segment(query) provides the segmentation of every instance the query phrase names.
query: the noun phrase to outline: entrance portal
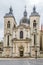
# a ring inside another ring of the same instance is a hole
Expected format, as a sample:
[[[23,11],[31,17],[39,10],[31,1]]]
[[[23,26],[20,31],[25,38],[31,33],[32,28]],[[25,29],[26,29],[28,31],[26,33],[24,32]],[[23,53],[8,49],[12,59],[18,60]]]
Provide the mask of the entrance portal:
[[[20,57],[23,57],[23,51],[20,51]]]
[[[24,49],[22,45],[19,49],[20,53],[20,57],[23,57],[24,51]]]

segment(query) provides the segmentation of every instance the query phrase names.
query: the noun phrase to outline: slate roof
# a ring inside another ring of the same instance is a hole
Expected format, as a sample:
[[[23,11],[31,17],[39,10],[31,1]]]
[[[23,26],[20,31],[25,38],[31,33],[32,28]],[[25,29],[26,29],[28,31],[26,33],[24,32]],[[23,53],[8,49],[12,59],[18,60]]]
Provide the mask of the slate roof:
[[[34,5],[33,10],[33,11],[30,16],[40,16],[38,12],[36,12],[36,7]]]
[[[23,23],[30,24],[30,21],[27,17],[27,13],[26,8],[25,6],[25,10],[23,14],[24,15],[22,19],[20,20],[20,24]]]
[[[10,7],[9,10],[9,12],[5,14],[4,18],[5,17],[10,17],[8,16],[14,17],[12,7]]]

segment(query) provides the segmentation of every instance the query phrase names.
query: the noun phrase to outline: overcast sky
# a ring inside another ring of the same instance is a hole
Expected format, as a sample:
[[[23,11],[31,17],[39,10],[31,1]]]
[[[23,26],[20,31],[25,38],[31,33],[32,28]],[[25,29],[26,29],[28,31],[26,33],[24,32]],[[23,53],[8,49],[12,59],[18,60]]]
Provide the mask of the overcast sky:
[[[34,4],[36,7],[36,11],[39,12],[40,16],[40,22],[43,23],[43,0],[0,0],[0,40],[2,40],[4,36],[4,18],[3,18],[6,12],[7,14],[9,11],[10,6],[12,6],[14,15],[16,19],[16,22],[19,23],[21,18],[23,17],[23,13],[25,9],[26,8],[24,8],[26,4],[27,9],[26,7],[28,14],[28,19],[29,17],[29,16],[31,13],[33,9]]]

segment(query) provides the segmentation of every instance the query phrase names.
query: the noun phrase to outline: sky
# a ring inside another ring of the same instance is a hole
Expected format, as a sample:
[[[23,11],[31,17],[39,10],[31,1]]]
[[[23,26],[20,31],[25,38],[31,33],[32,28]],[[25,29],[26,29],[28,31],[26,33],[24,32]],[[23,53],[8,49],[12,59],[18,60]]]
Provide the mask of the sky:
[[[26,9],[28,14],[28,19],[30,15],[33,10],[34,4],[36,6],[36,10],[40,15],[40,21],[42,25],[43,23],[43,0],[0,0],[0,40],[3,40],[4,36],[4,15],[9,12],[9,9],[11,5],[12,7],[14,16],[16,20],[17,24],[19,24],[20,20],[23,16],[23,13],[25,9],[25,5],[26,5]]]

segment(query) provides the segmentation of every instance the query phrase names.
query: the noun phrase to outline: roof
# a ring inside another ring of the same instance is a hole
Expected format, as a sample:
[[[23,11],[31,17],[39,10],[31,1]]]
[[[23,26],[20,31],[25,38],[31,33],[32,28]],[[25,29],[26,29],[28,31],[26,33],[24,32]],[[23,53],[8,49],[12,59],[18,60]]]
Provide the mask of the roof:
[[[5,14],[4,18],[5,17],[14,17],[12,7],[10,7],[9,10],[9,12]]]
[[[23,14],[24,15],[22,19],[20,20],[20,24],[23,23],[30,24],[30,21],[27,17],[27,13],[26,8],[25,6],[25,10]]]
[[[38,12],[36,12],[36,7],[34,5],[33,10],[33,11],[30,16],[40,16]]]
[[[30,20],[27,18],[23,17],[20,21],[20,25],[21,23],[25,23],[30,24]]]

